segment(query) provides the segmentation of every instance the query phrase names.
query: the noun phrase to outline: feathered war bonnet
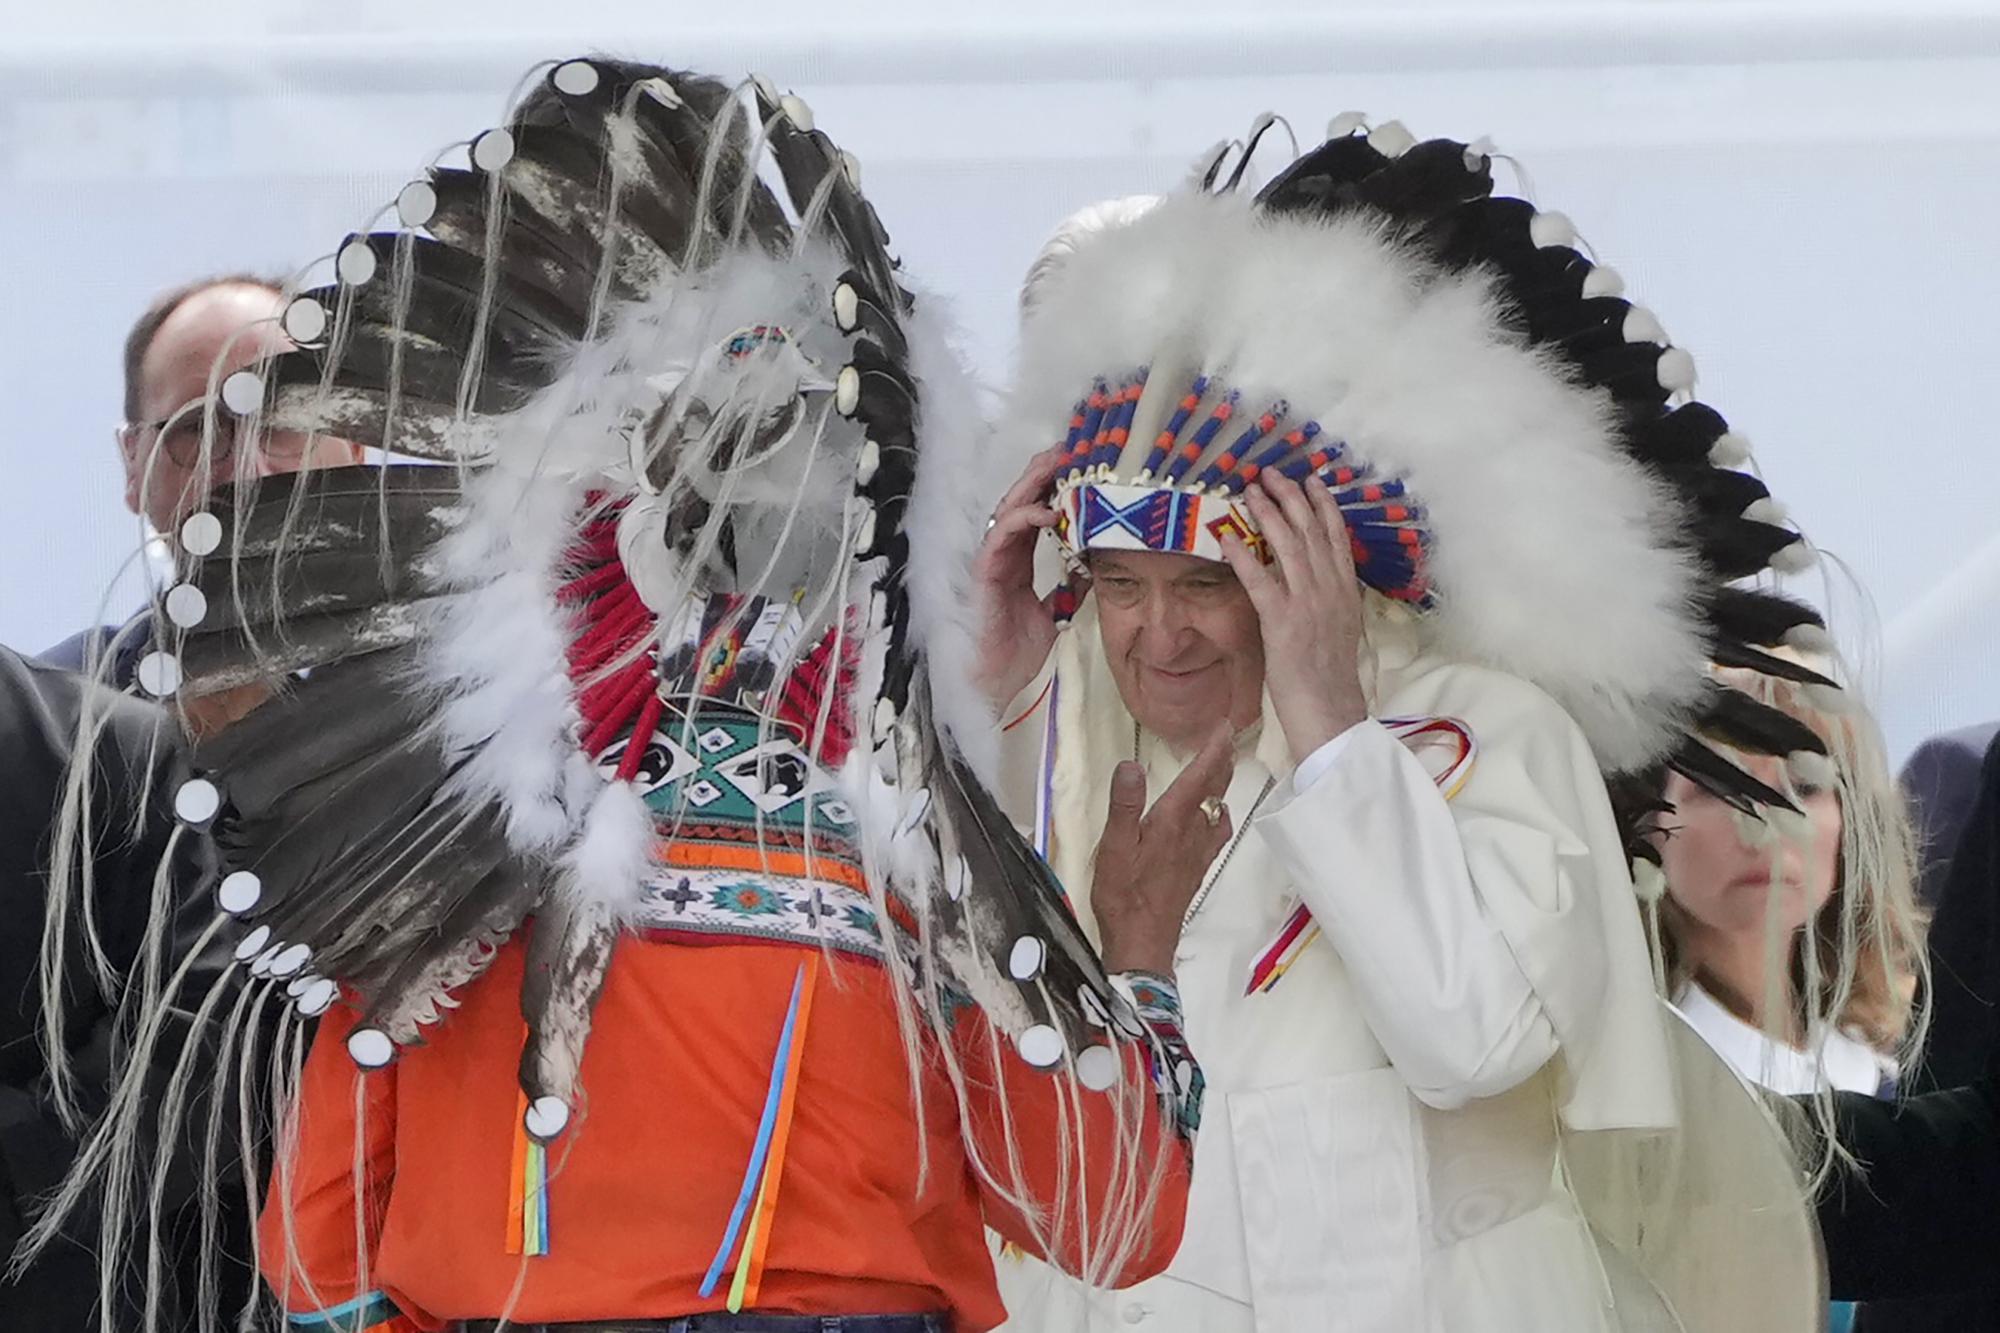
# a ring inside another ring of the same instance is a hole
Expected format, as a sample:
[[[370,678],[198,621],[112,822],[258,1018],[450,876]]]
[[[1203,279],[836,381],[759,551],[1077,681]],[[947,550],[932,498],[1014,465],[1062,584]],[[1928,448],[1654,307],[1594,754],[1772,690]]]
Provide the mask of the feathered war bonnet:
[[[1350,115],[1251,198],[1220,154],[1184,188],[1071,244],[1075,251],[1039,273],[1024,308],[1020,372],[1001,428],[1014,458],[1062,441],[1070,455],[1057,484],[1058,537],[1067,557],[1109,547],[1220,557],[1219,536],[1232,529],[1259,546],[1241,490],[1266,468],[1332,488],[1347,521],[1360,578],[1374,591],[1414,609],[1419,632],[1432,650],[1513,673],[1545,689],[1580,723],[1609,778],[1672,766],[1741,809],[1790,803],[1703,742],[1751,753],[1823,752],[1811,729],[1712,676],[1710,664],[1738,667],[1837,693],[1834,682],[1768,649],[1827,645],[1815,611],[1758,584],[1768,572],[1804,569],[1812,553],[1748,471],[1749,448],[1716,411],[1693,398],[1694,365],[1647,310],[1623,299],[1619,275],[1582,254],[1568,219],[1494,192],[1489,152],[1451,140],[1416,141],[1395,122],[1369,131]],[[1636,832],[1644,796],[1624,816],[1634,853],[1648,854]]]
[[[656,819],[633,786],[653,739],[693,750],[693,711],[721,672],[762,746],[782,725],[846,800],[914,1073],[973,1003],[1013,1058],[1128,1104],[1117,1046],[1153,1040],[1078,931],[1049,872],[1007,822],[947,733],[957,694],[932,682],[939,657],[967,658],[949,580],[911,552],[955,541],[956,513],[919,474],[926,448],[977,449],[986,427],[942,325],[916,307],[850,156],[816,129],[806,104],[758,79],[733,88],[698,74],[590,57],[549,64],[502,124],[470,139],[462,165],[435,164],[397,196],[394,228],[347,237],[327,283],[292,295],[282,321],[297,348],[229,378],[220,398],[245,429],[334,434],[382,450],[385,465],[313,471],[220,491],[178,531],[179,581],[158,607],[162,638],[143,675],[153,694],[190,697],[262,682],[275,697],[200,746],[178,809],[190,834],[214,840],[222,865],[212,929],[292,1026],[344,997],[359,1013],[348,1051],[371,1070],[421,1041],[530,918],[520,1078],[530,1137],[555,1140],[582,1107],[581,1056],[614,947],[686,813]],[[773,820],[758,819],[751,855],[777,855]],[[788,852],[810,865],[812,820]]]

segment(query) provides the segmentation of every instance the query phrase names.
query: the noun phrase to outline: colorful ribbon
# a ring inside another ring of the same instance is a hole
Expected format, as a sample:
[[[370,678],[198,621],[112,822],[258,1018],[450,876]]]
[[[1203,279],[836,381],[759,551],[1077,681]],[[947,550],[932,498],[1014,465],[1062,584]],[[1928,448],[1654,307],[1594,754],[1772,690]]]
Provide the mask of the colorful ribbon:
[[[526,1098],[523,1093],[518,1102],[514,1134],[505,1253],[539,1258],[549,1253],[549,1182],[546,1146],[530,1137],[525,1128]]]
[[[754,1307],[768,1248],[795,1104],[802,1051],[818,968],[819,954],[808,954],[798,969],[774,1060],[763,1111],[742,1185],[720,1245],[698,1291],[704,1299],[712,1297],[731,1252],[736,1252],[739,1232],[743,1240],[725,1306],[733,1314],[748,1304]]]
[[[286,1314],[286,1323],[289,1328],[299,1330],[314,1330],[318,1333],[381,1333],[389,1329],[400,1312],[386,1294],[378,1290],[365,1293],[337,1306],[315,1311]]]
[[[1447,718],[1384,719],[1380,724],[1415,753],[1441,745],[1449,752],[1443,767],[1430,774],[1448,802],[1456,796],[1469,778],[1478,749],[1472,733],[1463,723]],[[1267,993],[1274,987],[1321,932],[1303,901],[1296,905],[1271,943],[1258,955],[1251,967],[1245,995]]]

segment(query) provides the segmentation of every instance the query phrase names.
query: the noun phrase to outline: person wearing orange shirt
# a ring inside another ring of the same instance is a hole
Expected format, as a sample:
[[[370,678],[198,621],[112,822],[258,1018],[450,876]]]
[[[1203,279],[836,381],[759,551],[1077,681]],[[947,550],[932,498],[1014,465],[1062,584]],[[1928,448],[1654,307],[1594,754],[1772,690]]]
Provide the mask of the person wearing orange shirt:
[[[958,518],[985,427],[942,331],[891,259],[853,160],[816,131],[805,104],[772,88],[593,58],[548,65],[506,120],[398,195],[399,230],[348,239],[326,284],[288,295],[281,322],[291,344],[221,386],[244,431],[325,431],[382,451],[385,463],[238,482],[178,526],[177,579],[160,600],[165,633],[139,675],[178,708],[252,680],[274,685],[272,698],[194,749],[195,775],[172,795],[182,838],[216,846],[214,940],[233,946],[239,990],[183,994],[184,969],[160,980],[157,1006],[221,1028],[211,1061],[175,1071],[187,1085],[270,1061],[282,1102],[258,1235],[259,1264],[296,1330],[660,1329],[978,1333],[1003,1319],[985,1228],[1098,1286],[1156,1274],[1178,1245],[1203,1079],[1180,1033],[1173,944],[1202,867],[1229,837],[1220,746],[1139,819],[1111,816],[1098,855],[1118,872],[1092,899],[1108,972],[1051,873],[999,810],[964,605],[971,532]],[[150,1183],[128,1147],[140,1114],[132,1097],[117,1104],[84,1159],[142,1217]],[[273,1051],[239,1039],[270,1006],[285,1009]],[[213,1139],[254,1122],[247,1109],[205,1127]],[[139,1270],[160,1238],[140,1225]]]

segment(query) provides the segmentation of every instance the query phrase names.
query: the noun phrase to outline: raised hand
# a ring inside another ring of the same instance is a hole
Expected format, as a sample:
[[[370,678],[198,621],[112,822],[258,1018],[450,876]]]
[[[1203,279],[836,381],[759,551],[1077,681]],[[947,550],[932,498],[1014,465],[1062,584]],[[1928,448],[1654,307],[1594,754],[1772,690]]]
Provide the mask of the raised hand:
[[[1265,684],[1295,765],[1367,715],[1367,701],[1359,679],[1358,651],[1363,631],[1361,590],[1343,517],[1327,488],[1315,480],[1304,486],[1268,470],[1246,491],[1246,502],[1276,560],[1268,567],[1233,533],[1223,539],[1224,554],[1259,614],[1264,648]]]
[[[1056,524],[1057,515],[1047,500],[1067,452],[1060,444],[1035,456],[1000,502],[973,565],[974,592],[979,601],[981,628],[975,684],[998,710],[1034,679],[1052,649],[1058,629],[1053,612],[1055,593],[1037,598],[1034,589],[1034,554],[1039,532]]]
[[[1143,765],[1128,760],[1113,771],[1107,822],[1095,852],[1091,906],[1097,920],[1104,964],[1111,972],[1143,970],[1171,976],[1183,918],[1209,866],[1231,837],[1231,816],[1222,802],[1234,768],[1233,733],[1226,720],[1152,807],[1146,810],[1147,779]]]

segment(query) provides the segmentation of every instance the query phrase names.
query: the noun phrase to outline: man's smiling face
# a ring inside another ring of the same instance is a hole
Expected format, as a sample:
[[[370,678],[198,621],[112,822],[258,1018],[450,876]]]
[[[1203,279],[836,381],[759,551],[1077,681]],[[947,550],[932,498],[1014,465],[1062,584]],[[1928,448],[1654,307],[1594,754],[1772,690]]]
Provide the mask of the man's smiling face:
[[[1092,592],[1097,599],[1101,637],[1108,664],[1128,710],[1141,725],[1182,751],[1200,746],[1224,716],[1239,730],[1253,723],[1260,714],[1264,671],[1262,640],[1258,616],[1245,591],[1227,564],[1185,554],[1104,550],[1089,554]]]

